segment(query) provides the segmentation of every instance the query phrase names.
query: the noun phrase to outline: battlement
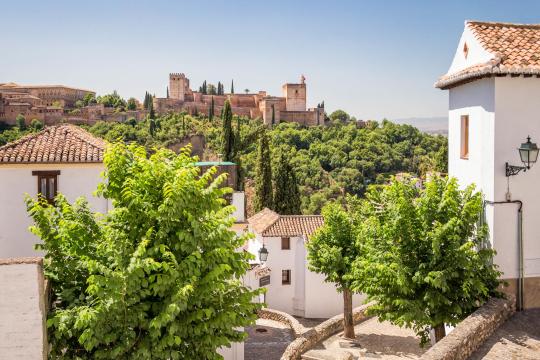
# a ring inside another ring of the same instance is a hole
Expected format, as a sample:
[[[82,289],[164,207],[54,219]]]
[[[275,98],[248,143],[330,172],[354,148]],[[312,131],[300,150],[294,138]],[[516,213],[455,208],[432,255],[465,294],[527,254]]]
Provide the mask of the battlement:
[[[169,75],[170,79],[175,78],[186,78],[185,74],[183,73],[170,73]]]

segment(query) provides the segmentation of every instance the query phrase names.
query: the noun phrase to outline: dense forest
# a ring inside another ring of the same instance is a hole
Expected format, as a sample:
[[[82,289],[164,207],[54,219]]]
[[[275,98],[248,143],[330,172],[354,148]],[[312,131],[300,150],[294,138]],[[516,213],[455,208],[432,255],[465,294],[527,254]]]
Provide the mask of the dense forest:
[[[301,211],[305,214],[317,214],[328,200],[338,198],[348,193],[362,196],[369,185],[386,183],[395,173],[406,172],[421,176],[430,171],[447,172],[447,141],[445,137],[426,134],[409,125],[398,125],[386,120],[362,122],[355,121],[342,111],[336,111],[330,115],[327,126],[303,127],[295,123],[281,123],[265,131],[269,139],[271,168],[280,169],[278,162],[286,159],[293,169],[300,192]],[[224,151],[224,133],[234,134],[236,154],[234,159],[240,164],[248,193],[253,189],[253,181],[256,177],[258,139],[265,128],[260,121],[234,116],[224,126],[222,118],[214,117],[211,121],[203,116],[192,116],[185,114],[171,114],[138,122],[132,119],[124,123],[99,122],[91,126],[83,126],[95,135],[110,141],[136,142],[151,150],[160,147],[176,148],[190,135],[198,134],[205,136],[207,147],[204,154],[205,160],[216,160]],[[40,130],[42,126],[38,121],[25,126],[23,121],[16,126],[0,126],[0,146],[28,133]],[[273,171],[274,182],[280,172]]]

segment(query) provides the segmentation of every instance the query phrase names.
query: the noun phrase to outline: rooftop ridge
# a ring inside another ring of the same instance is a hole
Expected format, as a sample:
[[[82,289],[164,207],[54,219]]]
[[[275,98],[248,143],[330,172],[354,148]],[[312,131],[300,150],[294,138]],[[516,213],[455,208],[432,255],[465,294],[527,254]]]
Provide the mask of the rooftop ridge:
[[[465,25],[473,24],[491,26],[508,27],[527,28],[531,28],[540,29],[540,24],[524,24],[520,23],[498,22],[482,21],[472,20],[465,20]]]

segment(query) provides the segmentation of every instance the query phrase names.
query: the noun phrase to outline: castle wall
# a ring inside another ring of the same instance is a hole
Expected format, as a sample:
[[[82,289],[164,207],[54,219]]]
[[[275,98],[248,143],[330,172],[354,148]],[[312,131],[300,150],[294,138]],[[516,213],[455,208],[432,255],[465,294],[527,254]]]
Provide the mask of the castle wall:
[[[284,84],[282,87],[283,95],[286,99],[286,107],[287,111],[306,111],[306,86],[304,82],[300,84]]]

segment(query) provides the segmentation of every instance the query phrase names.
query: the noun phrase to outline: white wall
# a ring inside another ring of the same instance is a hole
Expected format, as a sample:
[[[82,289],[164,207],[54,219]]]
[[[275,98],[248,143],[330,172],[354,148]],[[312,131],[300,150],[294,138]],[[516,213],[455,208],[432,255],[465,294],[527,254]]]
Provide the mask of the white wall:
[[[505,163],[522,166],[517,149],[529,134],[534,142],[540,143],[540,78],[523,78],[501,77],[478,80],[450,89],[449,116],[449,174],[458,178],[462,187],[474,182],[483,193],[487,201],[506,201],[507,181],[505,174]],[[512,200],[523,200],[523,229],[525,277],[540,276],[540,242],[537,237],[540,232],[540,163],[528,171],[509,178]],[[518,278],[517,204],[486,205],[486,218],[490,231],[490,242],[497,252],[495,263],[499,265],[504,278]],[[469,160],[460,159],[460,115],[469,115],[470,128],[469,143]]]
[[[241,343],[233,343],[230,348],[224,347],[218,349],[218,353],[223,356],[224,360],[244,360],[244,344],[243,342]]]
[[[0,262],[0,359],[25,359],[34,360],[47,358],[47,346],[45,324],[44,281],[41,266],[38,262],[14,263]]]
[[[309,318],[328,318],[343,312],[343,300],[342,295],[338,293],[334,285],[324,281],[324,276],[313,272],[308,269],[307,251],[305,247],[303,237],[294,237],[290,239],[291,250],[281,250],[281,237],[264,237],[264,243],[269,252],[268,260],[265,265],[271,269],[271,283],[266,286],[267,290],[265,297],[267,306],[272,309],[282,311],[294,315]],[[262,238],[260,234],[256,234],[256,238],[248,242],[248,250],[258,257],[258,251],[262,245]],[[291,285],[281,285],[281,270],[291,269]],[[359,306],[365,298],[363,295],[354,295],[353,300],[353,306]],[[244,277],[247,279],[252,277]]]
[[[17,164],[15,165],[0,165],[0,258],[36,256],[40,254],[34,250],[34,244],[39,240],[27,230],[32,223],[27,214],[24,196],[28,194],[33,197],[37,197],[37,176],[32,176],[32,171],[41,170],[60,170],[61,174],[58,177],[58,191],[64,194],[71,202],[80,196],[86,196],[93,210],[102,213],[107,212],[109,204],[104,198],[97,198],[92,195],[101,179],[100,174],[104,169],[102,164],[43,164],[39,165]]]
[[[232,216],[235,218],[236,222],[244,222],[245,220],[245,193],[243,192],[235,192],[233,193],[232,194],[232,199],[231,203],[234,207],[235,205],[235,210]]]

